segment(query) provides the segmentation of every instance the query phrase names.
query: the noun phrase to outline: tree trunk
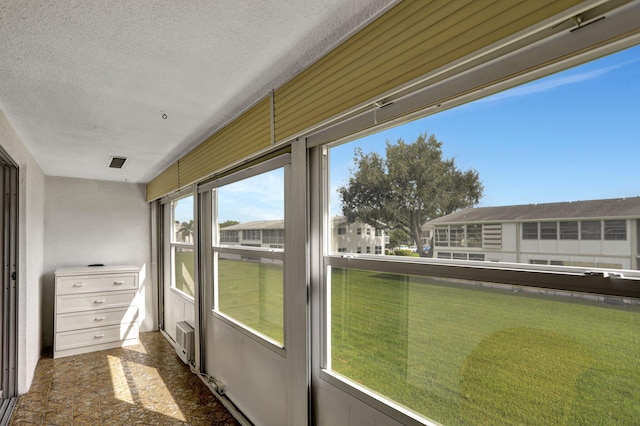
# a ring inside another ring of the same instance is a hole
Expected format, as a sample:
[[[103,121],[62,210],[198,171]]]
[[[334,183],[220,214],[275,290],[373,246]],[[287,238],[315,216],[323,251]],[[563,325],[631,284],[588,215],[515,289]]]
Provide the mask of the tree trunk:
[[[421,240],[421,227],[417,220],[417,216],[413,211],[411,214],[411,235],[413,239],[416,244],[417,251],[420,257],[427,257],[427,253],[424,250]]]

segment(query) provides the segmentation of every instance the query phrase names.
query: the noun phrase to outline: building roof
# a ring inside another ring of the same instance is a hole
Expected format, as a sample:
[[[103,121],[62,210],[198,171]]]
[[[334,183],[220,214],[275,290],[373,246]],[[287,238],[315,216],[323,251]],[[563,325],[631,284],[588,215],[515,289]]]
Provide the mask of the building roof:
[[[277,220],[266,220],[254,221],[246,222],[222,228],[221,230],[253,230],[284,229],[284,221],[282,218]]]
[[[640,197],[625,198],[594,200],[521,205],[493,207],[469,208],[432,220],[428,224],[467,223],[472,222],[506,222],[540,220],[582,219],[601,218],[640,218]]]

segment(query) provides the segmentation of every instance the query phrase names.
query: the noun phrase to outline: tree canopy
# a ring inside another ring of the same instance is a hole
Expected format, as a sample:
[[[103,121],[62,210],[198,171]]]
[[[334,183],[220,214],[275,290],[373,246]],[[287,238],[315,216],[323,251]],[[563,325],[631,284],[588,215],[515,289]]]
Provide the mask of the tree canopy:
[[[188,221],[190,222],[182,222],[180,225],[180,229],[179,227],[178,232],[182,239],[182,241],[188,242],[192,242],[192,238],[194,229],[194,220],[192,219]]]
[[[447,159],[442,157],[442,143],[433,135],[425,133],[419,135],[415,141],[406,143],[400,138],[395,145],[386,141],[386,159],[377,153],[365,153],[358,147],[354,153],[355,165],[347,184],[338,189],[342,202],[343,213],[349,222],[360,221],[379,227],[404,230],[415,243],[421,256],[426,256],[421,240],[421,226],[430,220],[477,204],[482,196],[483,188],[477,171],[470,169],[465,171],[458,169],[453,158]]]
[[[224,228],[230,226],[236,225],[240,223],[239,221],[233,220],[227,220],[219,224],[219,228]]]

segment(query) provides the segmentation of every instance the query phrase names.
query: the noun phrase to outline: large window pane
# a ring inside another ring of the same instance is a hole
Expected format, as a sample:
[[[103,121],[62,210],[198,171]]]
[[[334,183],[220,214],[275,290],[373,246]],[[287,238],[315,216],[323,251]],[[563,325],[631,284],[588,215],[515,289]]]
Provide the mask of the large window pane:
[[[328,298],[327,368],[442,424],[627,424],[638,415],[640,360],[636,361],[640,343],[637,338],[640,306],[636,301],[604,297],[569,297],[560,292],[417,277],[401,273],[423,274],[443,268],[478,267],[488,273],[481,279],[489,282],[497,269],[535,271],[520,282],[561,289],[570,275],[584,281],[611,278],[611,282],[637,276],[640,263],[636,254],[640,204],[638,186],[628,176],[640,156],[636,116],[640,46],[504,92],[350,141],[329,144],[326,174],[330,193],[324,194],[325,233],[329,239],[324,262],[331,266],[325,282]],[[356,229],[368,227],[385,230],[390,249],[381,250]],[[602,141],[607,141],[607,151],[626,153],[614,162],[602,161],[593,169],[593,153],[602,151]],[[365,265],[391,274],[338,268]],[[385,257],[382,263],[368,255],[372,246]],[[533,145],[537,152],[553,152],[542,161],[530,152]],[[463,261],[486,262],[481,265],[461,265]],[[401,259],[397,256],[418,256],[425,259]],[[354,388],[352,392],[362,399],[368,398]]]
[[[193,243],[194,222],[194,211],[193,196],[191,195],[172,202],[172,213],[173,223],[172,242],[181,243]]]
[[[557,222],[540,222],[540,239],[545,240],[557,240]]]
[[[171,279],[172,287],[193,298],[195,285],[194,280],[195,261],[193,244],[195,227],[194,216],[194,198],[192,194],[175,200],[171,202],[172,215],[171,226],[170,244],[172,256],[171,271]]]
[[[333,268],[330,275],[331,291],[331,369],[429,418],[446,425],[489,424],[631,424],[637,422],[640,384],[640,301],[630,299],[536,290],[496,284],[479,285],[462,281],[451,282],[442,279]]]
[[[220,254],[218,258],[218,310],[242,324],[274,340],[280,344],[284,343],[283,334],[283,261],[256,257],[248,258],[235,255]]]
[[[217,288],[216,311],[228,319],[234,322],[279,346],[284,346],[283,304],[284,284],[283,265],[285,241],[284,198],[284,167],[230,183],[214,189],[217,222],[218,244],[214,244],[213,251],[217,254],[216,283]]]
[[[284,169],[280,168],[229,184],[216,189],[217,199],[218,234],[220,243],[224,245],[234,246],[261,247],[271,248],[270,245],[275,244],[284,245],[285,224],[284,219]]]
[[[330,252],[359,254],[357,248],[385,246],[381,252],[388,256],[413,255],[427,258],[462,259],[482,253],[487,261],[529,264],[541,260],[575,266],[588,263],[595,265],[620,265],[622,269],[640,269],[635,243],[635,221],[640,219],[640,191],[629,174],[640,157],[636,108],[639,97],[640,45],[512,89],[354,140],[329,146],[329,216],[340,231],[327,233],[331,238]],[[389,242],[372,242],[355,230],[367,226],[384,230]],[[614,161],[601,161],[593,168],[594,152],[601,152],[604,140],[607,152],[625,153]],[[544,161],[529,152],[533,145],[536,152],[545,152]],[[430,231],[428,242],[421,236]]]

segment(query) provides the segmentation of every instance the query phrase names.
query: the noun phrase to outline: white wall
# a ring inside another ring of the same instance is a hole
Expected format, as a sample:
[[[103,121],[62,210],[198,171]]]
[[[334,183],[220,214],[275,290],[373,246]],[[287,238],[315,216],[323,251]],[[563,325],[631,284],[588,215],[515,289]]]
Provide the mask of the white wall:
[[[18,393],[26,393],[31,385],[34,372],[41,353],[41,311],[43,266],[44,260],[44,199],[45,177],[40,168],[2,111],[0,109],[0,145],[19,167],[19,192],[18,269]]]
[[[108,265],[127,264],[141,267],[141,294],[144,306],[140,313],[140,331],[149,331],[155,329],[155,291],[151,282],[150,208],[145,199],[145,185],[139,184],[56,177],[47,177],[45,203],[45,253],[43,303],[42,309],[43,347],[53,345],[54,291],[54,270],[60,267],[80,266],[96,263]]]

